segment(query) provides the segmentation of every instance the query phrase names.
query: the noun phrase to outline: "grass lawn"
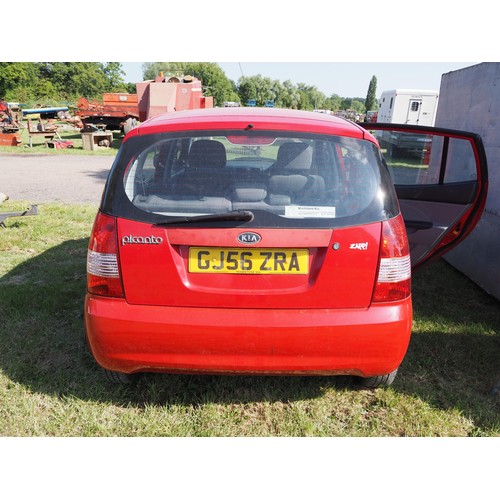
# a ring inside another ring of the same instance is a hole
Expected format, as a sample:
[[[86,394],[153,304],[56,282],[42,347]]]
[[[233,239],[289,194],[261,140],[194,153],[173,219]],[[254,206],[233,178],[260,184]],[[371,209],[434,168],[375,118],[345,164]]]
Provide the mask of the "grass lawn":
[[[277,377],[145,375],[135,387],[117,387],[107,382],[91,356],[85,342],[82,311],[85,288],[86,247],[95,211],[91,206],[41,205],[39,216],[8,219],[0,236],[0,436],[430,436],[500,436],[500,398],[489,394],[490,388],[500,375],[500,304],[443,261],[433,264],[414,276],[414,332],[409,350],[394,385],[387,389],[359,390],[345,377]],[[7,201],[0,206],[0,211],[23,210],[27,204]]]

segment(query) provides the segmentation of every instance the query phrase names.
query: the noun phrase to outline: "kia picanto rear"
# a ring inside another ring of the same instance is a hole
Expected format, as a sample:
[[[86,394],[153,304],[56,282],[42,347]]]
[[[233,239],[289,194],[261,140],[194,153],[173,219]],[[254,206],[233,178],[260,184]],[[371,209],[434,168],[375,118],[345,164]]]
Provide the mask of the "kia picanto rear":
[[[406,233],[393,185],[376,141],[368,132],[348,121],[321,114],[283,110],[226,108],[172,113],[148,121],[127,135],[111,170],[91,235],[88,253],[88,290],[85,307],[86,334],[94,357],[112,379],[125,382],[127,374],[142,372],[242,374],[356,375],[363,378],[367,386],[390,385],[408,347],[412,322],[410,258]]]

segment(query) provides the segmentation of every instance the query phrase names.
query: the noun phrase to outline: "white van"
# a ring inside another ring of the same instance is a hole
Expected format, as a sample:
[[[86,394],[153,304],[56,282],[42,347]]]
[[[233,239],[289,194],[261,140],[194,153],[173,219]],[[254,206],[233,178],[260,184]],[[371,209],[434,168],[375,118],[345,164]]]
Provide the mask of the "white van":
[[[438,92],[430,90],[408,90],[396,89],[383,92],[379,101],[379,108],[377,122],[382,123],[393,123],[426,126],[434,126],[438,102]]]

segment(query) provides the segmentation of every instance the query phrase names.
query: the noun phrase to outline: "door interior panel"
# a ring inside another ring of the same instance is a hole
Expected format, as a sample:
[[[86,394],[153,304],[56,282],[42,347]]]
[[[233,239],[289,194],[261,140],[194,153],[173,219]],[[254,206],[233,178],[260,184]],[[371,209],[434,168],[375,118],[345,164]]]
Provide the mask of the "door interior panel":
[[[396,190],[399,200],[403,199],[421,201],[455,204],[469,204],[473,202],[477,195],[478,185],[477,181],[464,182],[448,184],[407,186],[403,185],[396,185]]]
[[[410,251],[412,263],[417,263],[427,256],[428,252],[440,242],[450,227],[452,227],[459,221],[462,214],[470,205],[462,205],[446,203],[430,202],[425,202],[414,200],[408,200],[400,199],[400,205],[402,214],[405,221],[410,247]]]

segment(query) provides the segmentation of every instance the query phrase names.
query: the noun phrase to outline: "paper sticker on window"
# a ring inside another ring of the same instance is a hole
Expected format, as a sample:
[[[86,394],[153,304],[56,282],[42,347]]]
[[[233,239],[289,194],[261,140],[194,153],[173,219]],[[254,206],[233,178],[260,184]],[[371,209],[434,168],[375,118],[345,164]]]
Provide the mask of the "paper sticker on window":
[[[285,216],[292,218],[335,218],[335,207],[309,206],[302,206],[292,205],[285,207]]]

